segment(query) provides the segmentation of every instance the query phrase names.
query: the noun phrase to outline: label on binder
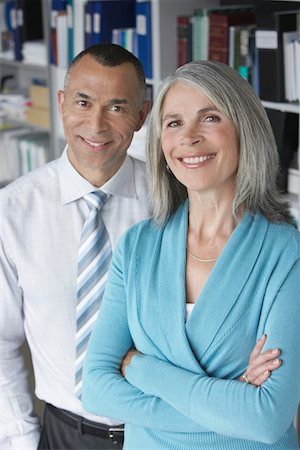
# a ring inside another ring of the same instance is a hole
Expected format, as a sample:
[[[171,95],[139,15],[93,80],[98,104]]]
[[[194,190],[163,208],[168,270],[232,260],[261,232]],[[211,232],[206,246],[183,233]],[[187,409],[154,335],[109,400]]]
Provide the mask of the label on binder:
[[[136,18],[136,21],[137,33],[140,35],[146,36],[147,32],[147,26],[146,17],[147,16],[138,14]]]
[[[256,46],[256,48],[263,49],[277,49],[278,47],[278,32],[273,30],[257,30],[255,34]]]

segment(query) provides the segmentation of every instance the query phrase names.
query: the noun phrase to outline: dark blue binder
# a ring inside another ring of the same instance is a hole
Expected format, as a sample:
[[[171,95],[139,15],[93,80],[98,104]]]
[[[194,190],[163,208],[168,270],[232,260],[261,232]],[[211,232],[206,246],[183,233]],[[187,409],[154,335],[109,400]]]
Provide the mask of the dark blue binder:
[[[151,1],[136,1],[136,18],[137,34],[138,56],[143,65],[145,73],[146,78],[152,78],[153,74],[152,67],[152,35],[151,12]]]
[[[94,13],[95,5],[96,2],[91,1],[87,1],[84,8],[84,41],[85,49],[93,44],[93,17]]]
[[[101,22],[100,23],[100,33],[98,29],[94,30],[94,43],[103,42],[112,42],[112,30],[120,28],[135,28],[135,0],[103,0],[101,1],[96,1],[95,9],[94,14],[100,15]]]

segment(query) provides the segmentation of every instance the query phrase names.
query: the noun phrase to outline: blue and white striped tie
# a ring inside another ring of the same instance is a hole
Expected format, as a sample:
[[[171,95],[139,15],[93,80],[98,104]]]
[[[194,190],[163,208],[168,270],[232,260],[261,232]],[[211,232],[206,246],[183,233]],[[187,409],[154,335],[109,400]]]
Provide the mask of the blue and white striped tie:
[[[76,321],[76,351],[75,364],[76,368],[75,377],[75,395],[81,399],[82,383],[82,369],[88,343],[95,320],[96,320],[103,294],[107,277],[107,273],[112,253],[108,234],[106,228],[99,211],[108,198],[106,194],[101,191],[95,191],[83,197],[90,208],[90,212],[83,227],[80,240],[78,263],[77,292]]]

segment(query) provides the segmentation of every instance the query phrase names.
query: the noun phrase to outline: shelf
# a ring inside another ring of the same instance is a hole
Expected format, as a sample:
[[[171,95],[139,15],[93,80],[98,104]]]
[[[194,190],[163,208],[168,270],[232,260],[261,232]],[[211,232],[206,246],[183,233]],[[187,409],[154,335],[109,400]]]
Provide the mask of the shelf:
[[[299,103],[290,103],[286,102],[286,103],[266,101],[262,100],[264,107],[271,109],[280,110],[278,111],[295,113],[299,114],[300,112],[300,107]]]
[[[1,54],[0,57],[0,65],[2,64],[7,66],[19,68],[17,69],[40,70],[48,70],[48,66],[46,65],[29,63],[21,61],[17,61],[1,57]]]

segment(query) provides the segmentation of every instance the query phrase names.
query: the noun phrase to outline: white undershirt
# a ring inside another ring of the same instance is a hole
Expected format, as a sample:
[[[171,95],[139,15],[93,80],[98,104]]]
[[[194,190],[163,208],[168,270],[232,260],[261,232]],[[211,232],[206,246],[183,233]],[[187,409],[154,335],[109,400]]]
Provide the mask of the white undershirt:
[[[186,303],[186,320],[188,320],[190,316],[195,305],[194,303]]]

